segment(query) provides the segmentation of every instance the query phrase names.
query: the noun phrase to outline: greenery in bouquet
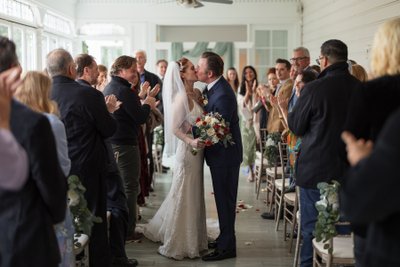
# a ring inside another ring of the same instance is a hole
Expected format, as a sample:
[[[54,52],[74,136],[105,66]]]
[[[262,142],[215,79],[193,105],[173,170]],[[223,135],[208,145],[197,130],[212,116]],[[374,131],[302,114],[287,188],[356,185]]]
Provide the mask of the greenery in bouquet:
[[[69,185],[68,194],[68,205],[70,209],[72,215],[74,228],[77,235],[84,234],[90,236],[92,227],[94,223],[101,223],[102,219],[93,215],[87,206],[87,202],[84,196],[86,189],[82,184],[79,178],[74,175],[68,176],[68,187]],[[79,247],[81,245],[75,239],[74,241],[75,245]]]
[[[317,222],[316,223],[314,233],[317,242],[324,242],[324,248],[329,250],[331,254],[333,249],[332,249],[327,241],[337,235],[336,224],[339,220],[340,216],[339,211],[338,196],[338,192],[340,184],[334,180],[330,183],[322,182],[318,183],[317,187],[320,191],[320,200],[315,203],[315,206],[318,212]]]
[[[267,139],[265,148],[264,155],[266,158],[268,162],[268,166],[273,166],[277,160],[279,153],[278,144],[281,140],[281,134],[278,132],[274,132],[276,133],[271,133],[267,135]]]
[[[193,131],[194,136],[200,138],[205,142],[205,146],[211,146],[220,142],[226,147],[230,145],[234,144],[233,138],[229,127],[229,123],[225,121],[221,114],[217,112],[211,112],[209,113],[204,113],[196,119],[195,128],[194,126]],[[193,148],[192,154],[196,155],[197,151]]]

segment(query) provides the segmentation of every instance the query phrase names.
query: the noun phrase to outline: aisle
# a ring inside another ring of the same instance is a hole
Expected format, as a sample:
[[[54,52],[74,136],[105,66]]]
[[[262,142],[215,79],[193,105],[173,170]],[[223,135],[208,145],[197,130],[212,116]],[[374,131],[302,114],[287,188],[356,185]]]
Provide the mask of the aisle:
[[[261,219],[260,215],[265,209],[265,205],[261,199],[264,197],[260,193],[260,200],[256,200],[254,192],[254,183],[247,183],[245,174],[241,173],[239,184],[238,200],[242,200],[253,208],[237,213],[236,226],[237,248],[237,258],[214,262],[205,262],[200,259],[178,261],[166,258],[156,253],[159,245],[143,238],[141,243],[133,243],[127,244],[126,249],[129,257],[136,258],[139,262],[139,266],[149,266],[170,267],[168,266],[187,267],[231,267],[235,266],[239,267],[256,267],[267,266],[271,267],[292,266],[293,258],[293,254],[288,254],[288,242],[283,241],[283,229],[277,232],[274,230],[275,226],[273,221]],[[142,220],[138,223],[144,223],[151,218],[161,204],[170,187],[172,175],[170,170],[167,174],[156,174],[155,192],[146,200],[146,206],[141,208],[142,214]],[[205,168],[205,184],[207,215],[208,218],[217,218],[217,214],[214,199],[212,193],[211,177],[207,165]]]

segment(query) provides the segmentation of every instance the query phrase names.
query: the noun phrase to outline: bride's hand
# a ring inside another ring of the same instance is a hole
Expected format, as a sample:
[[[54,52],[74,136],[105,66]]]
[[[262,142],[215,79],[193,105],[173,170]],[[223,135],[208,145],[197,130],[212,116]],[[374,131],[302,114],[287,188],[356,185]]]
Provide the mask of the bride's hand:
[[[199,138],[195,138],[197,139],[191,139],[190,141],[190,145],[194,148],[201,149],[205,147],[204,141]]]

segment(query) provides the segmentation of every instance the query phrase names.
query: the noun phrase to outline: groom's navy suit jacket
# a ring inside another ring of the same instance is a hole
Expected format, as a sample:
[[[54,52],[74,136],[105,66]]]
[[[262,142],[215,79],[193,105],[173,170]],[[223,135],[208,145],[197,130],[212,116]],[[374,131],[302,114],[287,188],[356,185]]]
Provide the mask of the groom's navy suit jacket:
[[[229,145],[226,149],[223,144],[219,143],[210,147],[206,147],[205,152],[206,163],[211,167],[230,167],[239,165],[242,161],[242,144],[240,131],[236,97],[228,82],[222,76],[215,85],[207,92],[205,92],[208,102],[205,108],[206,112],[216,112],[220,113],[227,123],[228,121],[235,145]]]

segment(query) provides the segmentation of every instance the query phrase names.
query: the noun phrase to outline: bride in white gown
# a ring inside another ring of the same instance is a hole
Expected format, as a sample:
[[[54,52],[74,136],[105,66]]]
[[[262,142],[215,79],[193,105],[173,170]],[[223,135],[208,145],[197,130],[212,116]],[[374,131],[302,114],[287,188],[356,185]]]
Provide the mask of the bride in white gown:
[[[200,252],[208,248],[203,178],[203,151],[204,143],[198,139],[194,139],[191,133],[191,125],[194,125],[196,118],[202,114],[203,109],[195,100],[195,94],[193,90],[193,84],[197,80],[193,64],[185,57],[176,62],[170,62],[164,79],[163,94],[166,153],[171,155],[175,153],[175,160],[172,183],[169,193],[156,214],[144,228],[144,235],[150,240],[163,243],[157,251],[162,255],[179,260],[186,258],[195,258],[200,256]],[[198,152],[195,156],[191,152],[192,148],[198,148]]]

